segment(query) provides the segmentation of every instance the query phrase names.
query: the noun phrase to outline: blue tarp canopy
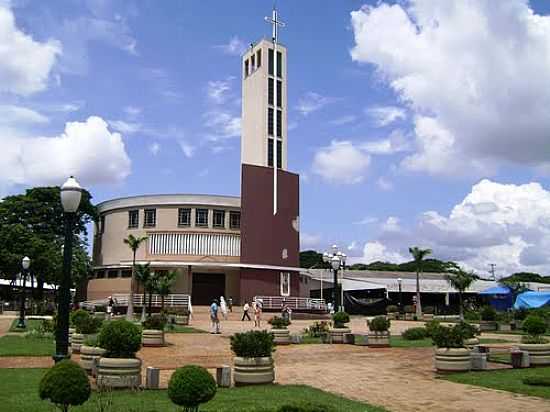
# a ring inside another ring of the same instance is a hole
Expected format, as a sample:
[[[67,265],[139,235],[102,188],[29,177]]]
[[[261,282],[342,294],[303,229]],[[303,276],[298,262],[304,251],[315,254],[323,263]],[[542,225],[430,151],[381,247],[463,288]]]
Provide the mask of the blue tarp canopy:
[[[507,295],[512,293],[511,289],[505,286],[496,286],[484,290],[479,292],[480,295]]]
[[[527,309],[538,308],[546,305],[550,305],[550,292],[539,292],[530,291],[519,294],[517,297],[514,306],[515,309]]]

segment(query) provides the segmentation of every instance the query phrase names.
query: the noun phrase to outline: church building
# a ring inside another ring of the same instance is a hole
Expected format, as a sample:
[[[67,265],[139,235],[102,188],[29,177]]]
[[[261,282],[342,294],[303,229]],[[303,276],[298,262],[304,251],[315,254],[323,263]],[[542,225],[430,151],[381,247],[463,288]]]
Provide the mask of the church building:
[[[150,263],[152,271],[177,271],[178,275],[172,293],[190,295],[194,305],[209,304],[213,298],[221,296],[232,297],[235,304],[251,300],[254,296],[301,297],[299,275],[299,175],[288,171],[287,94],[287,49],[277,42],[277,18],[275,10],[273,17],[274,33],[271,40],[263,40],[251,46],[242,57],[241,196],[177,194],[141,195],[104,201],[98,205],[100,220],[94,232],[93,258],[94,276],[88,284],[88,300],[99,300],[115,294],[128,294],[131,282],[132,252],[123,240],[131,234],[137,237],[147,237],[137,252],[136,264]],[[141,288],[135,281],[134,289],[137,293]]]

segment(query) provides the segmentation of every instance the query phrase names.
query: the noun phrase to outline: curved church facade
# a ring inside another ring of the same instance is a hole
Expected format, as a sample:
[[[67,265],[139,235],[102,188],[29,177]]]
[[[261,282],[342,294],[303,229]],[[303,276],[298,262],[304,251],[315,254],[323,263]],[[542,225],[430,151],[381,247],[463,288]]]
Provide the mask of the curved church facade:
[[[179,274],[172,292],[190,294],[194,304],[208,304],[214,297],[231,296],[236,304],[257,296],[300,296],[299,267],[299,176],[287,170],[287,103],[286,48],[271,41],[263,40],[249,48],[242,58],[241,197],[174,194],[136,196],[110,200],[98,204],[100,222],[95,228],[93,254],[94,277],[88,283],[88,300],[103,299],[112,294],[129,292],[133,254],[124,241],[130,234],[147,237],[135,256],[138,264],[149,263],[154,271],[175,270]]]

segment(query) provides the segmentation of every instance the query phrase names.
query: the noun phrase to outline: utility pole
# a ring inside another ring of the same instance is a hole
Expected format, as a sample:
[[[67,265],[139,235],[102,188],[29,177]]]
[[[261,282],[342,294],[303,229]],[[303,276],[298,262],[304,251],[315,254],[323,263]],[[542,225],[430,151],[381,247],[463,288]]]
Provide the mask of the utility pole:
[[[491,280],[496,280],[495,271],[496,264],[492,263],[489,264],[489,265],[491,269],[490,270],[491,276]]]

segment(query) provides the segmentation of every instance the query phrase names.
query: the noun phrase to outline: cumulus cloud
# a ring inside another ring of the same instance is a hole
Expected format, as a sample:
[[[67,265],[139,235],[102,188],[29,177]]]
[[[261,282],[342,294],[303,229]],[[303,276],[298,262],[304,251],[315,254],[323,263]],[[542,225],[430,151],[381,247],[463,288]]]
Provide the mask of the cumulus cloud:
[[[51,39],[45,42],[36,42],[31,36],[26,34],[16,27],[15,18],[8,2],[0,2],[0,92],[6,92],[24,96],[44,90],[47,86],[49,75],[62,49],[60,41]]]
[[[36,137],[18,138],[4,137],[2,142],[3,148],[3,154],[0,158],[0,192],[16,185],[49,185],[60,184],[70,175],[74,175],[83,183],[87,185],[102,183],[114,183],[122,181],[130,174],[131,162],[126,152],[122,138],[119,133],[109,131],[107,122],[100,117],[92,116],[84,122],[70,122],[66,124],[64,133],[53,137]]]
[[[402,131],[397,129],[390,133],[389,137],[384,139],[366,141],[360,145],[360,148],[368,153],[372,154],[383,155],[388,155],[409,150],[410,148],[409,144],[406,139]]]
[[[375,242],[377,250],[382,246],[391,253],[404,250],[415,242],[432,248],[436,257],[448,260],[454,260],[485,274],[489,263],[496,263],[502,273],[510,273],[523,270],[545,273],[550,273],[550,192],[537,183],[520,184],[503,184],[484,179],[472,187],[471,192],[446,215],[433,211],[423,212],[411,230],[413,236],[401,233],[393,235],[387,231],[391,228],[400,227],[400,223],[390,216],[382,226],[383,232]]]
[[[330,97],[324,96],[314,92],[307,92],[300,98],[296,107],[296,108],[304,117],[323,108],[327,105],[336,101],[337,99]]]
[[[366,109],[365,112],[368,115],[374,120],[376,126],[381,127],[385,127],[398,120],[406,120],[406,111],[402,108],[394,106],[374,106]]]
[[[389,250],[385,245],[377,241],[372,242],[367,242],[363,249],[363,256],[354,258],[352,258],[350,263],[371,263],[376,261],[398,263],[402,263],[410,260],[398,252]]]
[[[329,146],[319,148],[315,154],[312,167],[313,172],[320,176],[325,180],[332,183],[353,184],[360,183],[364,178],[370,163],[370,156],[361,151],[351,142],[333,140]]]
[[[355,42],[350,54],[355,62],[374,64],[381,79],[388,84],[412,113],[416,134],[416,152],[404,161],[402,166],[408,170],[428,172],[434,174],[489,174],[497,165],[511,163],[533,165],[546,164],[550,150],[548,135],[550,128],[550,117],[547,112],[550,102],[550,17],[536,14],[525,0],[494,1],[486,0],[447,2],[430,0],[408,0],[391,5],[384,1],[350,13]]]

